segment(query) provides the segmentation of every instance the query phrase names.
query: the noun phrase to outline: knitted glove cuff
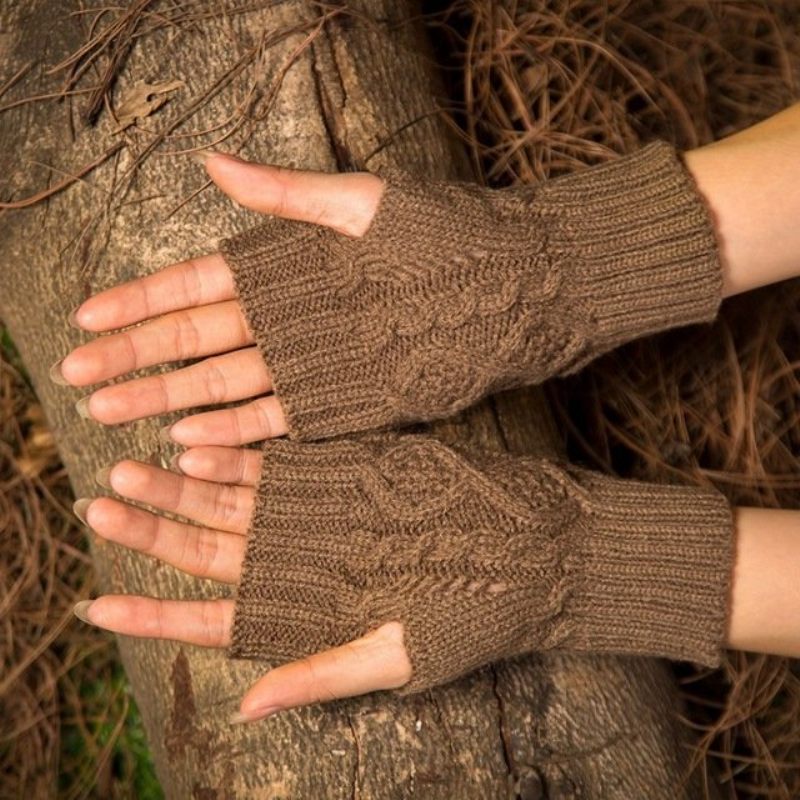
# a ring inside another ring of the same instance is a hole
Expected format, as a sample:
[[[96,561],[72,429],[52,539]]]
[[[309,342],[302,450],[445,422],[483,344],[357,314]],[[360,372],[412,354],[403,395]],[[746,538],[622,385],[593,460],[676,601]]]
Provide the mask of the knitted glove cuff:
[[[402,621],[413,675],[400,693],[417,691],[455,678],[486,663],[527,652],[551,649],[667,656],[716,666],[724,640],[731,564],[732,522],[729,505],[718,492],[697,487],[663,486],[620,480],[547,459],[470,451],[463,446],[448,446],[431,436],[388,433],[322,443],[268,441],[235,605],[230,656],[284,662],[348,642],[390,620]]]
[[[540,184],[491,191],[474,183],[424,179],[394,166],[378,170],[386,185],[374,218],[363,237],[351,238],[326,227],[276,218],[223,242],[221,251],[232,270],[238,296],[286,414],[290,438],[304,440],[448,416],[492,392],[576,371],[596,356],[628,340],[666,328],[714,319],[721,301],[722,277],[714,231],[704,202],[674,148],[657,141],[633,154]]]
[[[666,485],[619,478],[565,464],[564,469],[581,489],[585,517],[590,521],[582,588],[575,593],[572,609],[581,621],[571,635],[569,648],[618,652],[692,661],[711,667],[719,666],[726,639],[734,556],[734,523],[730,502],[717,490],[698,486]]]

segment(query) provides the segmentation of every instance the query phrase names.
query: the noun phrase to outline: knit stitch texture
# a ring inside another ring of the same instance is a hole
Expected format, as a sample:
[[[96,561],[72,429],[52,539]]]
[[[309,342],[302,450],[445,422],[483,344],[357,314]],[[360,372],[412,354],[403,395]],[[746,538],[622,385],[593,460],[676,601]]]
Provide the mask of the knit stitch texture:
[[[622,480],[556,460],[475,450],[463,444],[449,446],[430,435],[390,432],[316,443],[273,440],[264,444],[262,467],[235,606],[230,655],[282,663],[350,641],[387,621],[401,620],[413,672],[411,681],[399,690],[403,695],[446,682],[487,663],[526,652],[547,650],[663,656],[717,667],[725,638],[733,552],[733,516],[726,498],[713,489]]]
[[[395,166],[377,170],[386,185],[375,216],[363,237],[353,238],[323,226],[275,217],[222,243],[221,251],[233,272],[237,293],[286,415],[290,439],[306,440],[448,416],[492,392],[575,372],[602,353],[632,339],[671,327],[713,320],[721,302],[722,276],[716,237],[707,207],[677,152],[665,142],[655,142],[629,155],[540,184],[491,191],[474,183],[424,179]]]

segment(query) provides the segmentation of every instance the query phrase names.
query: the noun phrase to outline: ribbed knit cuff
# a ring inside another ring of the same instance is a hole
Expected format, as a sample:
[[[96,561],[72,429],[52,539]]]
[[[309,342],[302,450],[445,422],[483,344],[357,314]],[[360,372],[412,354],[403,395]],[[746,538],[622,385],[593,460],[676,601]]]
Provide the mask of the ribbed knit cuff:
[[[342,433],[386,426],[392,415],[379,386],[365,377],[365,367],[370,370],[376,356],[373,336],[357,337],[360,319],[342,288],[347,279],[340,262],[344,237],[318,225],[272,217],[260,225],[222,243],[221,250],[233,272],[237,293],[249,327],[270,372],[275,394],[280,400],[287,422],[289,439],[306,440],[330,437]]]
[[[363,613],[363,585],[356,568],[359,559],[359,538],[350,536],[353,527],[365,522],[361,513],[364,507],[359,481],[359,465],[365,462],[364,448],[348,441],[329,441],[323,448],[274,439],[264,444],[262,464],[235,607],[229,656],[243,658],[266,658],[280,664],[350,641],[365,633],[368,622]]]
[[[701,487],[653,484],[632,480],[622,480],[569,465],[567,469],[585,490],[585,523],[588,531],[583,579],[570,604],[576,625],[567,645],[576,649],[663,656],[675,660],[688,660],[711,667],[719,666],[726,639],[734,555],[734,525],[732,507],[721,493]]]
[[[657,141],[624,157],[544,183],[537,199],[551,225],[550,250],[571,261],[572,282],[564,288],[586,307],[594,318],[595,350],[608,350],[633,339],[673,327],[713,321],[722,301],[723,278],[717,239],[711,213],[677,150],[665,142]],[[572,373],[593,358],[595,353],[571,366]]]

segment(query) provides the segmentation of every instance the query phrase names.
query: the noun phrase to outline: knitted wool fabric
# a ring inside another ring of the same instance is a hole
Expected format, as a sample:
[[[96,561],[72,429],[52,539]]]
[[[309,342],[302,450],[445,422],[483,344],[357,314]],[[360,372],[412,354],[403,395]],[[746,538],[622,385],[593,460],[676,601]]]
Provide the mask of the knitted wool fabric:
[[[281,663],[348,642],[390,620],[401,620],[413,674],[400,693],[414,692],[450,680],[487,663],[526,652],[552,649],[670,657],[717,666],[725,639],[733,550],[733,516],[727,500],[714,489],[622,480],[556,460],[470,450],[463,445],[448,446],[432,436],[390,432],[316,443],[267,441],[236,601],[229,655]]]
[[[630,155],[537,185],[490,190],[471,183],[425,179],[393,166],[378,170],[386,185],[376,213],[365,235],[351,238],[324,226],[272,217],[259,226],[222,243],[221,250],[234,275],[235,286],[248,323],[273,378],[274,389],[287,417],[289,438],[306,440],[448,416],[492,392],[575,372],[598,355],[626,341],[670,327],[713,320],[721,303],[722,274],[715,234],[707,207],[677,152],[665,142],[655,142]]]

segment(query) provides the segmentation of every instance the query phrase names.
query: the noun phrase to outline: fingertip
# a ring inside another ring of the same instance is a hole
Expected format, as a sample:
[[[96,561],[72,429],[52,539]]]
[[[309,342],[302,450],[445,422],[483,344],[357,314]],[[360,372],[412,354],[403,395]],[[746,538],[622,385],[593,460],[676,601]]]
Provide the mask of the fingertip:
[[[89,611],[94,601],[92,600],[82,600],[74,605],[73,610],[74,615],[83,622],[89,624],[94,624],[93,620],[89,617]]]
[[[177,471],[182,474],[191,477],[202,478],[208,471],[203,469],[206,460],[202,453],[197,453],[194,448],[189,448],[173,456],[170,461],[170,465]]]
[[[218,151],[205,151],[205,157],[203,164],[209,176],[216,184],[218,180],[224,180],[231,174],[241,173],[242,168],[246,169],[252,167],[262,166],[255,162],[251,162],[232,154]]]
[[[94,419],[89,409],[89,403],[92,396],[85,396],[77,401],[74,406],[76,411],[81,418],[90,420]]]
[[[94,501],[94,498],[87,498],[83,497],[75,500],[72,507],[74,515],[85,525],[89,527],[88,516],[88,510]]]
[[[260,710],[256,709],[252,711],[235,711],[229,718],[229,725],[235,725],[244,724],[257,722],[265,719],[283,710],[283,708],[275,707]]]
[[[77,329],[89,332],[101,332],[106,330],[106,326],[99,321],[97,312],[92,307],[91,298],[72,311],[68,316],[68,321],[71,326]]]
[[[98,469],[95,474],[95,482],[105,489],[113,490],[113,487],[111,483],[111,473],[114,465],[110,466],[104,466]]]
[[[49,370],[49,377],[52,382],[61,386],[67,386],[71,385],[69,380],[64,376],[63,369],[64,358],[60,359],[51,366]]]
[[[190,442],[182,441],[186,434],[186,427],[183,423],[183,419],[171,424],[163,427],[159,431],[159,438],[163,441],[170,444],[178,444],[185,447],[190,445]]]
[[[78,329],[83,329],[83,324],[82,319],[83,318],[79,319],[79,312],[81,312],[82,307],[83,303],[70,312],[67,317],[68,324],[72,327]]]
[[[126,471],[130,465],[136,465],[139,463],[131,459],[125,459],[115,463],[99,468],[95,474],[95,481],[104,488],[114,491],[116,490],[114,483],[119,483],[120,475],[125,476]]]
[[[273,688],[268,681],[268,674],[260,679],[241,700],[239,710],[232,715],[230,724],[237,724],[234,719],[243,722],[258,721],[292,706],[274,696]]]
[[[185,475],[188,473],[181,467],[181,458],[185,453],[186,451],[180,453],[174,454],[169,460],[169,465],[170,469],[180,475]]]
[[[118,396],[119,392],[113,386],[102,388],[76,401],[75,408],[80,417],[104,425],[111,425],[125,419],[129,410],[125,398]]]

